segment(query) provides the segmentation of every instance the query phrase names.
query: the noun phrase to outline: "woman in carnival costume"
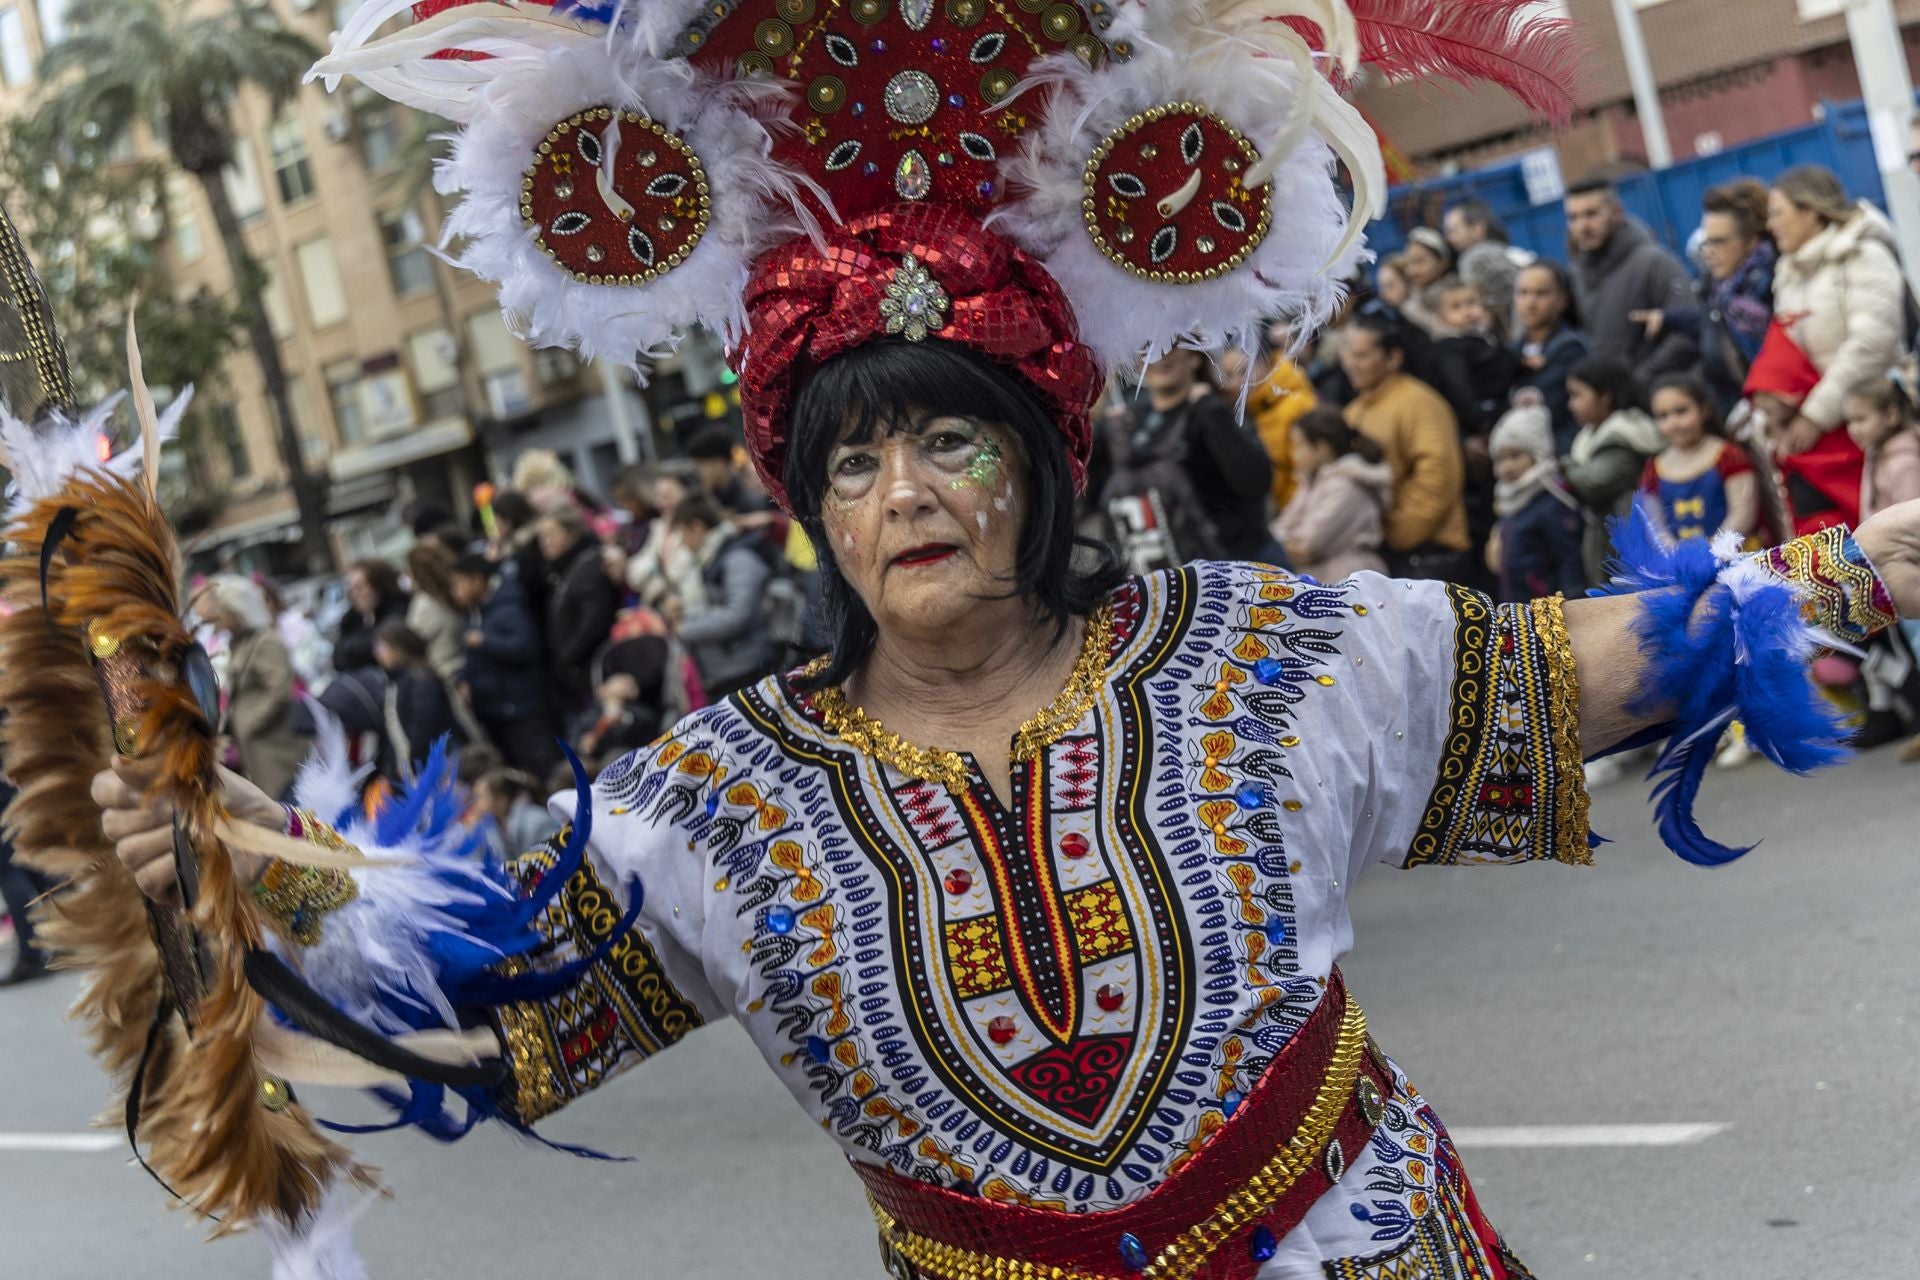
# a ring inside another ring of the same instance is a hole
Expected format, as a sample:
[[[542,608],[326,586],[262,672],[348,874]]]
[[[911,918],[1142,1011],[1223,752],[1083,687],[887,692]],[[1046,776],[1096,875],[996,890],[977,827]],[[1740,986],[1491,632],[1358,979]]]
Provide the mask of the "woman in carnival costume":
[[[1672,734],[1659,792],[1663,836],[1695,862],[1736,857],[1692,824],[1690,802],[1720,726],[1737,713],[1776,762],[1804,769],[1840,755],[1801,667],[1822,640],[1855,640],[1920,607],[1920,508],[1749,558],[1724,545],[1670,548],[1628,529],[1618,599],[1497,606],[1471,591],[1368,574],[1322,586],[1253,564],[1199,564],[1131,581],[1071,534],[1101,377],[1182,344],[1252,346],[1274,314],[1307,328],[1330,307],[1384,186],[1372,135],[1319,69],[1466,73],[1388,19],[1329,0],[1244,5],[771,0],[630,6],[612,28],[587,16],[475,3],[379,35],[401,3],[359,9],[322,66],[465,125],[441,184],[466,194],[450,228],[534,339],[630,360],[698,321],[730,341],[755,466],[818,549],[834,640],[826,658],[698,712],[555,808],[569,825],[505,869],[474,870],[432,759],[411,791],[366,817],[330,748],[306,770],[292,816],[210,764],[203,661],[163,608],[117,604],[142,581],[111,555],[119,494],[158,567],[167,548],[127,467],[23,484],[10,582],[32,616],[0,637],[74,697],[100,677],[113,719],[78,745],[16,680],[9,762],[23,768],[22,845],[76,875],[53,938],[80,965],[165,978],[151,1004],[83,1002],[154,1169],[198,1211],[268,1232],[288,1276],[353,1275],[342,1228],[361,1169],[313,1124],[292,1089],[307,1080],[377,1086],[404,1122],[451,1139],[485,1118],[523,1129],[712,1020],[734,1017],[867,1185],[889,1275],[1276,1278],[1526,1274],[1487,1220],[1440,1122],[1369,1035],[1335,964],[1350,942],[1347,889],[1364,867],[1589,861],[1582,759],[1638,735]],[[1539,101],[1568,63],[1552,23],[1482,64],[1541,68],[1513,85]],[[1351,217],[1330,176],[1338,156],[1358,187]]]

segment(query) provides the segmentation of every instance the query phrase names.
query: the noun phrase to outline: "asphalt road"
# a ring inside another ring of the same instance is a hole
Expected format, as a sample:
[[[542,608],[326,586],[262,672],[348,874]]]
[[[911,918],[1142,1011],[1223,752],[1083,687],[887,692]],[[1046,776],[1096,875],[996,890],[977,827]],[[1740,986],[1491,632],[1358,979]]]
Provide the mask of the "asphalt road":
[[[1713,833],[1766,842],[1736,867],[1707,873],[1684,865],[1653,844],[1640,785],[1618,784],[1598,797],[1599,868],[1374,873],[1357,892],[1357,951],[1344,967],[1377,1033],[1456,1131],[1485,1208],[1543,1280],[1810,1280],[1903,1280],[1920,1272],[1920,1125],[1913,1100],[1920,1043],[1913,974],[1920,957],[1920,772],[1881,754],[1815,781],[1787,780],[1762,764],[1712,779],[1700,812]],[[360,1237],[374,1280],[452,1280],[560,1276],[819,1279],[876,1276],[871,1224],[853,1180],[732,1027],[716,1027],[553,1120],[550,1136],[632,1156],[628,1163],[585,1162],[484,1132],[449,1150],[410,1135],[360,1141],[395,1193],[368,1213]],[[210,1244],[121,1153],[18,1150],[22,1136],[80,1134],[105,1096],[100,1079],[60,1014],[73,989],[67,978],[0,992],[0,1280],[263,1280],[264,1249],[248,1238]],[[1725,1124],[1703,1140],[1666,1146],[1569,1146],[1547,1125]]]

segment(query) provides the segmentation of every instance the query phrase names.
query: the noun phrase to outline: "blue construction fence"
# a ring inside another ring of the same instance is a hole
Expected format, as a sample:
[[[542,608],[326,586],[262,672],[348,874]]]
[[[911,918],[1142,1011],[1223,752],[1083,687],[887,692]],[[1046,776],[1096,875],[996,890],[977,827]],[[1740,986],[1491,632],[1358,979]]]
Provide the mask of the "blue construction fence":
[[[1626,209],[1683,259],[1685,244],[1700,222],[1702,197],[1708,188],[1745,175],[1768,182],[1789,168],[1816,163],[1835,171],[1850,193],[1885,208],[1884,191],[1863,102],[1845,103],[1826,103],[1821,122],[1730,147],[1716,154],[1621,178],[1616,183]],[[1515,160],[1456,175],[1392,188],[1388,214],[1367,227],[1370,245],[1383,257],[1404,247],[1408,231],[1422,224],[1438,228],[1446,208],[1472,196],[1486,201],[1505,224],[1515,245],[1564,263],[1567,253],[1563,199],[1537,204],[1530,199],[1524,161]],[[1582,175],[1569,174],[1569,184]]]

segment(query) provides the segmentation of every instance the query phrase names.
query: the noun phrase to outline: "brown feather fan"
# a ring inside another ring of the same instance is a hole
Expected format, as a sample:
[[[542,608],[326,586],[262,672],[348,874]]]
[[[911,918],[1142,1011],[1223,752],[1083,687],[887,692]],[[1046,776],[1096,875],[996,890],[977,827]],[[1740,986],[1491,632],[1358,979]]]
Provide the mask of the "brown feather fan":
[[[254,1033],[266,1007],[243,973],[244,955],[261,944],[261,925],[218,832],[233,822],[215,794],[216,731],[181,675],[196,642],[180,622],[179,554],[165,518],[148,487],[105,471],[88,469],[33,506],[8,530],[12,555],[1,567],[10,614],[0,621],[0,703],[10,710],[3,729],[6,765],[21,791],[8,815],[19,856],[62,882],[47,911],[46,938],[62,965],[89,974],[73,1015],[87,1025],[93,1049],[124,1096],[140,1075],[139,1132],[149,1166],[195,1212],[218,1221],[217,1235],[272,1217],[297,1228],[336,1179],[372,1180],[344,1148],[321,1135],[281,1081],[264,1070],[254,1053]],[[189,936],[167,907],[152,910],[105,837],[89,783],[119,749],[151,763],[151,806],[177,812],[185,838],[198,855],[198,896],[186,921],[205,943],[168,963],[167,935]]]

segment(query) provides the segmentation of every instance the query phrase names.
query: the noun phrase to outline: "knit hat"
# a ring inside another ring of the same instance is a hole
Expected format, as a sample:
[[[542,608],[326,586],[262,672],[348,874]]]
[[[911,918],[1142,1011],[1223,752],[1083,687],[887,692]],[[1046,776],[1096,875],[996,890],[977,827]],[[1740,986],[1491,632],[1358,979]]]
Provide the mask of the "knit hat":
[[[1522,452],[1540,462],[1550,462],[1556,459],[1557,453],[1550,412],[1542,406],[1527,405],[1511,409],[1499,419],[1491,434],[1490,451],[1496,455],[1505,452]]]

